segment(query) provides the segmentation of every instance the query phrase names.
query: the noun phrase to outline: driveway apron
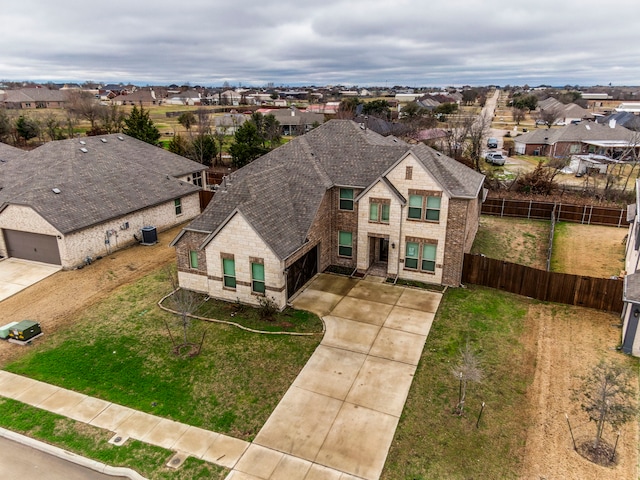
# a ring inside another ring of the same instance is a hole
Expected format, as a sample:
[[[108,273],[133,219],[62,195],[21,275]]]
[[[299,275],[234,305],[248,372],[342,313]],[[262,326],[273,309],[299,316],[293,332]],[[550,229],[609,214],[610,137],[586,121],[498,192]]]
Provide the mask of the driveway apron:
[[[322,316],[326,326],[326,333],[321,343],[227,479],[250,480],[379,479],[428,334],[442,295],[435,292],[407,288],[381,283],[375,279],[356,280],[322,273],[293,301],[294,307],[312,311]]]

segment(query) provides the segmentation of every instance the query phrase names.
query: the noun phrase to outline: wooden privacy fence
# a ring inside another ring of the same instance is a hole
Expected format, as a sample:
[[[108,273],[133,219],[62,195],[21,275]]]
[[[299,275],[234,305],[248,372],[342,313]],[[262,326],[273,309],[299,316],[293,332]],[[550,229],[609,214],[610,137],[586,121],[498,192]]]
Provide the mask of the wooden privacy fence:
[[[556,221],[563,221],[583,224],[622,227],[629,226],[626,217],[626,209],[620,208],[603,207],[588,205],[578,205],[549,202],[539,202],[531,200],[522,200],[491,198],[487,198],[482,205],[481,214],[501,216],[550,220],[555,210]]]
[[[462,278],[462,282],[490,287],[544,301],[561,303],[580,306],[621,313],[623,306],[623,280],[590,277],[560,273],[546,271],[522,265],[489,258],[481,255],[465,254]]]

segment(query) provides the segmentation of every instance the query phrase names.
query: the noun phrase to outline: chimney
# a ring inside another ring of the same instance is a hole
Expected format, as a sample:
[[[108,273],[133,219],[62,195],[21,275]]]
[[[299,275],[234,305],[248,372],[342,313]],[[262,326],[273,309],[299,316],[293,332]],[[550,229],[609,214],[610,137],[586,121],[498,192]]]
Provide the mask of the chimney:
[[[615,129],[616,125],[616,119],[613,118],[609,120],[609,127],[613,129]]]

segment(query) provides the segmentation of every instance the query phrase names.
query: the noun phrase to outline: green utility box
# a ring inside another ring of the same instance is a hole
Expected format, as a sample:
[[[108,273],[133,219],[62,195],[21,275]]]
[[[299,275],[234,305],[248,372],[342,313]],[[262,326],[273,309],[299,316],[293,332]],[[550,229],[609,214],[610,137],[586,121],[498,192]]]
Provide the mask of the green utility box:
[[[19,322],[12,322],[0,327],[0,339],[5,339],[9,338],[10,328],[18,323]]]
[[[31,320],[24,320],[10,327],[9,334],[9,338],[21,341],[26,341],[42,333],[42,331],[39,323]]]

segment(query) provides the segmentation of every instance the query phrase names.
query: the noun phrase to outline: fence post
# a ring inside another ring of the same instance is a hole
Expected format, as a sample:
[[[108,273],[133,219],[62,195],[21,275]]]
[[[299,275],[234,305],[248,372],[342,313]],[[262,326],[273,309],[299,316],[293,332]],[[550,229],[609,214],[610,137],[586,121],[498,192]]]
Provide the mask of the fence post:
[[[591,225],[591,221],[592,217],[593,206],[591,204],[589,212],[589,218],[588,225]]]
[[[618,223],[617,227],[621,227],[623,216],[625,212],[625,210],[623,209],[621,209]]]
[[[528,211],[527,218],[530,219],[531,212],[532,200],[529,201],[529,206]]]
[[[581,224],[583,224],[585,223],[585,219],[587,206],[586,204],[583,208],[583,212],[582,217]]]
[[[500,217],[503,217],[504,211],[504,207],[506,199],[504,198],[503,197],[502,201]]]

